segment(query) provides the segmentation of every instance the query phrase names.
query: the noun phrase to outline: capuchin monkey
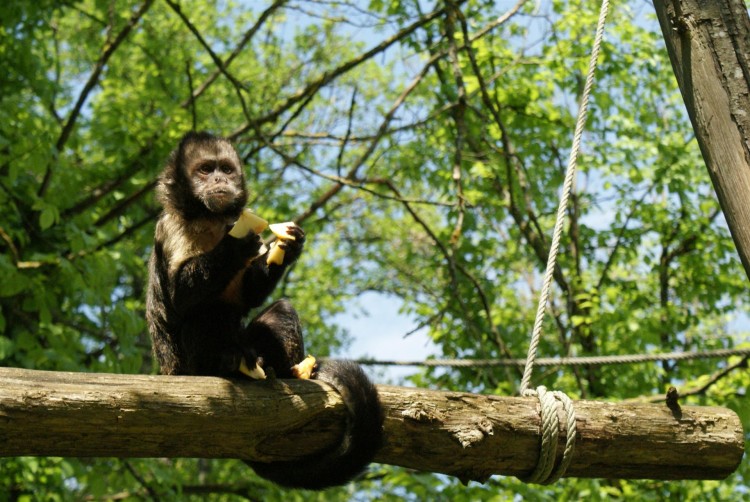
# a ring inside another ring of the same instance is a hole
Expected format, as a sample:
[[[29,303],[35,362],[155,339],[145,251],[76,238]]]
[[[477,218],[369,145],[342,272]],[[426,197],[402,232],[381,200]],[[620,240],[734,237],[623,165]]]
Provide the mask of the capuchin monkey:
[[[288,231],[293,238],[280,242],[286,253],[281,265],[267,264],[260,237],[252,231],[242,239],[227,234],[247,203],[248,195],[240,160],[229,141],[204,132],[191,132],[184,136],[179,145],[170,155],[166,166],[158,181],[157,192],[163,211],[156,225],[155,240],[149,264],[149,284],[147,296],[147,318],[155,355],[163,375],[204,375],[241,378],[240,366],[254,374],[271,373],[280,378],[307,377],[300,374],[300,364],[306,358],[297,312],[286,299],[274,302],[248,323],[243,322],[250,310],[259,307],[272,292],[288,266],[295,262],[302,251],[305,235],[301,228],[290,224]],[[317,489],[343,484],[358,476],[371,461],[382,443],[383,411],[375,388],[358,365],[343,360],[313,367],[312,377],[329,383],[341,393],[349,412],[345,433],[337,445],[299,460],[269,463],[248,462],[259,475],[286,487]]]

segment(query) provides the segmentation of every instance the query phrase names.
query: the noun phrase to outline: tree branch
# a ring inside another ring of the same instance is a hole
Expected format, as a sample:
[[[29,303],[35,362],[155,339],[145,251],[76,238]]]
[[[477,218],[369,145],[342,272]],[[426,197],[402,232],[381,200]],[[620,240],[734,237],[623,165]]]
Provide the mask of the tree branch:
[[[333,70],[325,72],[315,80],[311,82],[304,88],[288,98],[275,109],[242,126],[229,135],[229,139],[235,139],[250,130],[256,129],[259,125],[264,123],[275,122],[279,116],[299,102],[304,101],[320,89],[340,76],[387,49],[421,27],[445,13],[445,7],[437,9],[431,13],[420,18],[413,23],[364,53],[346,62]],[[463,0],[457,3],[463,3]]]
[[[258,461],[285,460],[311,454],[337,442],[344,426],[346,410],[339,394],[323,382],[307,380],[244,382],[211,377],[187,377],[48,372],[0,367],[0,456],[72,456],[241,458]],[[490,396],[386,386],[377,387],[386,413],[384,446],[375,461],[426,471],[446,473],[467,480],[484,480],[494,474],[522,476],[532,470],[537,460],[540,440],[538,401],[532,398]],[[687,479],[721,479],[732,473],[742,460],[744,445],[742,425],[736,413],[723,408],[683,406],[678,418],[664,405],[575,401],[578,438],[568,477]],[[565,441],[564,428],[560,433],[560,450]]]
[[[113,40],[107,43],[88,80],[79,95],[77,101],[66,122],[55,145],[55,157],[51,159],[48,165],[42,182],[38,190],[38,195],[41,199],[46,194],[51,180],[53,163],[63,148],[71,134],[84,103],[97,83],[100,75],[110,58],[119,46],[125,39],[133,28],[152,5],[154,0],[145,0],[139,9],[133,14],[128,22]]]

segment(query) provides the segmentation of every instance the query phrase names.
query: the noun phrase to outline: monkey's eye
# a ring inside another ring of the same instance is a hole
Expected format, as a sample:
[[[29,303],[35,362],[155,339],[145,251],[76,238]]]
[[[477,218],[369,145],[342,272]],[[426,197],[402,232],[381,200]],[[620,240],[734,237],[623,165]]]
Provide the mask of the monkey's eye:
[[[214,171],[213,170],[213,166],[209,163],[203,163],[205,164],[201,164],[198,168],[198,171],[202,174],[209,174]]]
[[[231,165],[227,164],[222,164],[220,167],[221,171],[225,174],[230,174],[233,172],[233,168]]]

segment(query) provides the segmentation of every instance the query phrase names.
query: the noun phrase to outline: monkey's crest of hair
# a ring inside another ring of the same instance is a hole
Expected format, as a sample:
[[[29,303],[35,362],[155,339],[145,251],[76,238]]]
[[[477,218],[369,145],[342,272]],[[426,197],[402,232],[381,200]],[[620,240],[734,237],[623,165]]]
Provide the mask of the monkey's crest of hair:
[[[177,148],[170,153],[167,163],[158,181],[156,189],[157,199],[170,214],[177,214],[188,220],[199,218],[236,218],[247,203],[248,195],[240,159],[229,141],[204,131],[187,133],[182,139]],[[190,163],[207,155],[214,157],[222,156],[229,159],[239,171],[240,179],[239,183],[241,190],[226,209],[218,214],[211,212],[201,200],[195,196],[195,190],[187,170]]]

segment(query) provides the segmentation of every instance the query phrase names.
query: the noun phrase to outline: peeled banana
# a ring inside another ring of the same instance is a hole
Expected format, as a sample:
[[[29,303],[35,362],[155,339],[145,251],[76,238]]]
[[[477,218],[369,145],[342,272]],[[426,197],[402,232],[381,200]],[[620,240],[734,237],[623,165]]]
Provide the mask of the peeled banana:
[[[244,238],[251,231],[256,234],[259,234],[268,227],[268,222],[262,218],[256,215],[250,209],[244,209],[237,221],[229,232],[229,235],[236,238]]]

